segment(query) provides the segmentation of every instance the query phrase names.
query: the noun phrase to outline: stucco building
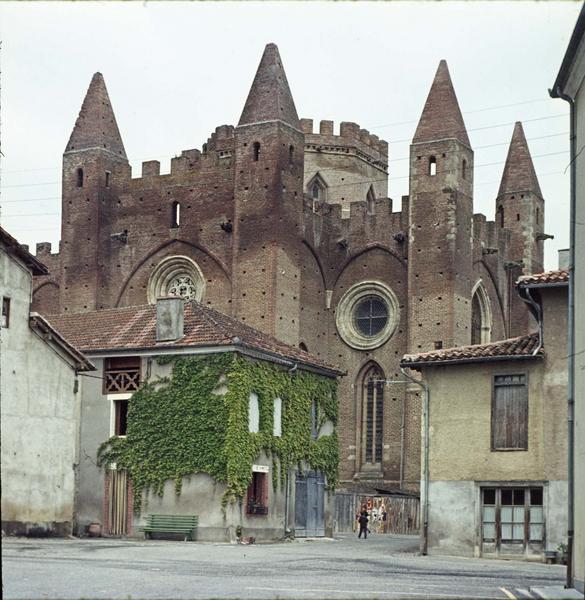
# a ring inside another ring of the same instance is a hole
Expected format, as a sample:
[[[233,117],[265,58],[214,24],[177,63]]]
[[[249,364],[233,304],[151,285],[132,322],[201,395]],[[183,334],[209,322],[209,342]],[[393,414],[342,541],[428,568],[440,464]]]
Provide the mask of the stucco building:
[[[237,535],[265,540],[284,538],[288,529],[298,536],[332,536],[333,522],[332,502],[337,468],[337,402],[334,386],[326,385],[342,373],[323,361],[207,307],[175,297],[160,299],[156,304],[51,316],[48,321],[70,338],[96,365],[95,377],[84,378],[81,395],[80,460],[76,521],[82,534],[92,522],[101,524],[104,535],[140,536],[147,514],[198,515],[197,540],[234,541]]]
[[[31,312],[33,277],[46,274],[48,269],[0,227],[0,296],[2,300],[2,319],[0,333],[0,361],[2,505],[2,532],[10,534],[59,535],[70,533],[74,527],[75,493],[79,462],[77,447],[79,415],[79,372],[94,370],[93,366],[41,316]]]
[[[427,495],[422,493],[423,511],[428,517],[426,546],[429,552],[475,556],[542,558],[545,550],[554,551],[567,540],[567,401],[567,293],[569,276],[567,270],[520,277],[517,291],[531,309],[539,324],[538,332],[487,344],[462,347],[404,356],[403,367],[418,370],[428,386],[428,467],[423,462],[423,481],[428,481],[428,505],[424,506]]]
[[[582,150],[585,143],[585,9],[582,8],[559,72],[550,94],[568,101],[571,105],[571,254],[569,267],[571,274],[572,287],[570,295],[574,318],[569,326],[572,342],[569,353],[569,367],[572,372],[572,383],[568,394],[574,406],[574,444],[572,452],[574,467],[573,472],[574,480],[572,488],[572,510],[574,518],[574,552],[568,584],[573,585],[581,591],[585,591],[585,321],[585,226],[585,159]]]
[[[166,294],[192,298],[348,371],[339,388],[340,416],[341,487],[418,488],[420,475],[420,401],[415,390],[378,386],[376,379],[398,379],[400,358],[405,353],[495,340],[526,333],[531,318],[523,303],[508,291],[518,275],[543,270],[544,203],[521,124],[516,123],[499,190],[494,195],[494,221],[473,211],[474,155],[445,60],[440,62],[410,148],[410,195],[402,198],[400,211],[388,194],[388,144],[354,122],[321,121],[317,128],[311,119],[299,119],[277,47],[269,43],[264,52],[237,126],[219,125],[200,149],[186,150],[171,160],[170,173],[161,173],[158,161],[144,161],[140,175],[132,174],[102,74],[95,73],[63,155],[62,232],[58,253],[45,243],[37,244],[37,255],[48,264],[52,274],[36,278],[34,305],[43,314],[84,312],[144,304]]]

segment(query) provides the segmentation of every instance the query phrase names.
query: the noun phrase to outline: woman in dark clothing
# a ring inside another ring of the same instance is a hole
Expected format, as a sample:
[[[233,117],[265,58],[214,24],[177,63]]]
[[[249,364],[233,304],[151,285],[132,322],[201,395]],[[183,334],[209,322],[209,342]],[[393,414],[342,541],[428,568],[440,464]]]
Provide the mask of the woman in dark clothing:
[[[360,527],[358,538],[361,538],[362,533],[364,533],[364,539],[367,539],[369,515],[365,507],[363,507],[358,518],[358,520]]]

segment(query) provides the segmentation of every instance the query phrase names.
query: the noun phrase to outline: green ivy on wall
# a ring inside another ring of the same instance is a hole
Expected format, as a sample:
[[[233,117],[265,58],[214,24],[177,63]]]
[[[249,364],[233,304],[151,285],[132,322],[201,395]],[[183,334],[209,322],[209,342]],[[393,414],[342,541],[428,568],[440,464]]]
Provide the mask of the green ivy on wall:
[[[312,440],[311,406],[313,401],[317,402],[319,426],[329,419],[335,426],[337,419],[336,380],[300,370],[290,374],[288,370],[267,362],[253,361],[238,354],[226,353],[216,355],[159,358],[159,363],[172,363],[172,377],[143,385],[133,396],[129,404],[126,438],[112,437],[98,448],[98,463],[103,467],[115,462],[118,467],[129,471],[134,487],[136,509],[140,509],[142,492],[151,490],[161,496],[167,480],[174,479],[176,492],[180,494],[183,477],[202,472],[227,485],[224,502],[234,501],[244,497],[252,476],[252,465],[262,450],[272,457],[273,483],[275,488],[284,482],[289,468],[304,463],[325,473],[330,490],[337,484],[339,458],[337,437],[335,433]],[[251,392],[258,394],[260,421],[258,434],[248,432],[248,399]],[[282,398],[282,437],[273,437],[273,402],[276,397]],[[222,386],[228,389],[224,395],[219,392]]]

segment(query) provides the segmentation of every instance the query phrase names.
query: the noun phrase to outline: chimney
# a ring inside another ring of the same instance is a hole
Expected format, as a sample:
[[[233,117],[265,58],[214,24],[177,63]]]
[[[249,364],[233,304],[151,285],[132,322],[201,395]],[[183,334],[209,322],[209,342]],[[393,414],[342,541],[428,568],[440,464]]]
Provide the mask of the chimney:
[[[558,252],[558,270],[568,270],[569,268],[570,253],[570,249],[559,249]]]
[[[184,302],[181,297],[172,297],[157,298],[156,311],[157,309],[156,320],[156,341],[158,342],[178,340],[184,336]]]

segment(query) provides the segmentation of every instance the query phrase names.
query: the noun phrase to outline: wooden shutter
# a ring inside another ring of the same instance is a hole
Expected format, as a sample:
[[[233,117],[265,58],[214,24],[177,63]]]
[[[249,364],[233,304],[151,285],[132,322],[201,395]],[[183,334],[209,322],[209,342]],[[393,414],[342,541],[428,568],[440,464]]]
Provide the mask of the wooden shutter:
[[[494,377],[494,384],[492,414],[492,449],[496,450],[519,449],[527,449],[528,443],[528,395],[525,375],[503,375]]]

